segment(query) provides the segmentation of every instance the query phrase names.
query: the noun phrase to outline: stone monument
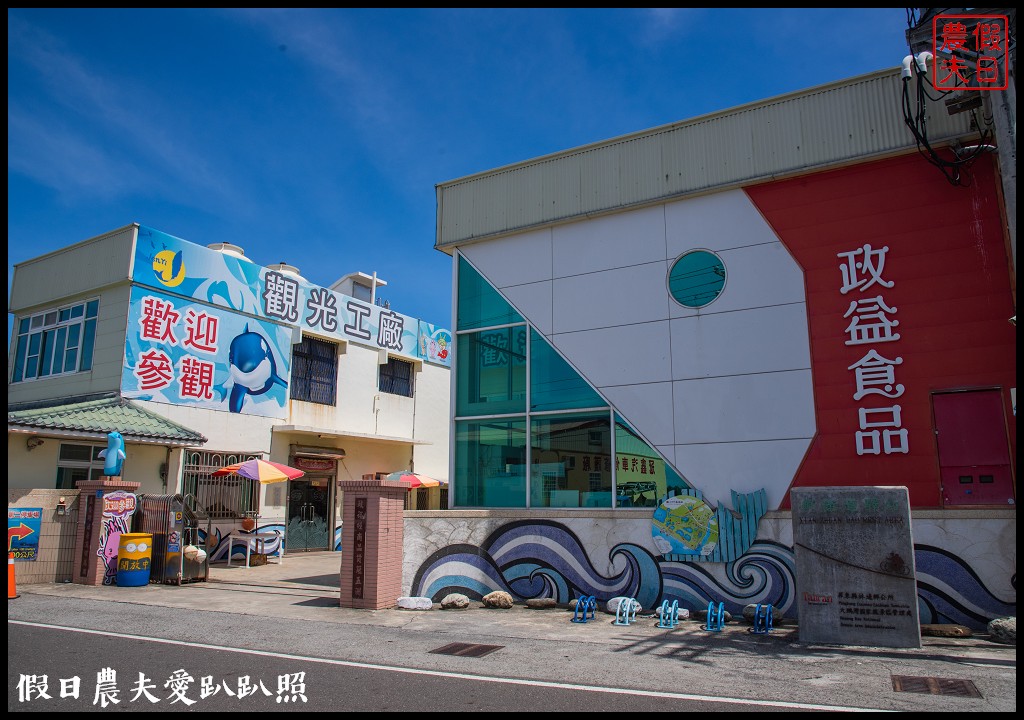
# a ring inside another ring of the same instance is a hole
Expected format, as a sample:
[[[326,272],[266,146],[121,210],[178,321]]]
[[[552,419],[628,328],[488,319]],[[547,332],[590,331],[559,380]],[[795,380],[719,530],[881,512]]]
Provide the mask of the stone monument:
[[[918,648],[921,644],[914,555],[908,491],[906,487],[831,487],[827,488],[793,488],[791,494],[800,641],[809,643]]]

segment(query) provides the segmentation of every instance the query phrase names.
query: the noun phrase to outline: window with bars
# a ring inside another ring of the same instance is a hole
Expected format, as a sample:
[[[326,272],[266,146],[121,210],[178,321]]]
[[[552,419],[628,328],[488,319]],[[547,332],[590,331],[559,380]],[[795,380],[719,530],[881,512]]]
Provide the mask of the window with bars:
[[[290,395],[292,399],[333,406],[336,404],[337,375],[337,344],[311,337],[304,337],[301,342],[293,347],[293,352],[290,387]]]
[[[240,519],[257,514],[259,510],[259,482],[235,474],[222,477],[211,477],[214,472],[223,467],[248,460],[262,458],[262,454],[193,450],[186,450],[183,472],[183,495],[192,494],[212,519]]]
[[[379,374],[379,387],[380,391],[407,397],[413,397],[413,371],[414,367],[412,363],[395,358],[389,358],[386,364],[380,365]]]
[[[82,372],[91,370],[98,312],[99,300],[91,300],[18,319],[17,326],[16,351],[11,383],[57,375]]]

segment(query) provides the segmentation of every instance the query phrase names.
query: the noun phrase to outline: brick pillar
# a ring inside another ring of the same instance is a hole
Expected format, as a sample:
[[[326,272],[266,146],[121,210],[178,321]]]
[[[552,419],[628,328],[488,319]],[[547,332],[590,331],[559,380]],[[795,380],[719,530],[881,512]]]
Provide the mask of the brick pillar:
[[[397,482],[380,479],[343,482],[342,554],[340,574],[340,607],[378,609],[395,607],[401,590],[403,564],[404,502],[409,486]]]
[[[81,481],[77,484],[80,494],[79,499],[78,522],[72,568],[72,581],[79,584],[99,585],[103,583],[106,567],[104,560],[97,552],[99,548],[99,540],[103,527],[103,496],[117,490],[133,493],[140,487],[140,483],[123,481],[120,477],[112,477],[104,476],[97,480]]]

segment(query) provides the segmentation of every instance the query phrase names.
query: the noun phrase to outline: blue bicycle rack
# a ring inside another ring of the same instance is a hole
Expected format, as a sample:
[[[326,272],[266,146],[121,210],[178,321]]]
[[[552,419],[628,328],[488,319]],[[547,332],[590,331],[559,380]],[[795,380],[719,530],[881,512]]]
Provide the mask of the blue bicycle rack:
[[[590,619],[595,618],[596,608],[596,598],[593,596],[582,596],[577,601],[574,611],[574,615],[570,622],[579,623],[585,623]]]
[[[659,619],[657,627],[661,628],[672,629],[678,624],[678,615],[679,613],[678,600],[673,600],[670,607],[668,600],[664,600],[660,608]]]
[[[753,625],[754,626],[747,631],[756,634],[767,634],[771,632],[773,628],[773,609],[771,604],[764,605],[758,604],[755,610]]]
[[[710,602],[708,606],[706,625],[702,629],[713,632],[718,632],[723,629],[725,612],[724,607],[724,603],[720,602],[716,609],[713,602]]]
[[[622,600],[617,607],[615,625],[629,625],[631,621],[635,620],[636,612],[640,605],[634,598],[630,597]]]

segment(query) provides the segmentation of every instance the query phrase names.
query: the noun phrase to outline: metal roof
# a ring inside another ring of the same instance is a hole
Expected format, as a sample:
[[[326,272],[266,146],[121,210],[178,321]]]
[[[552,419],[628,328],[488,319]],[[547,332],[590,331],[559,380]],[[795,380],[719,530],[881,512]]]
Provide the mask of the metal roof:
[[[18,404],[8,408],[8,432],[16,432],[83,437],[87,436],[105,439],[107,433],[114,431],[120,432],[126,442],[146,443],[176,446],[192,446],[204,444],[208,441],[203,435],[147,410],[115,394],[108,394],[97,397],[70,398],[54,401]]]
[[[459,244],[722,189],[915,150],[915,141],[904,122],[901,106],[902,84],[898,68],[869,74],[585,146],[438,184],[435,248],[448,252]],[[928,129],[934,147],[971,134],[969,114],[949,115],[940,101],[930,105]]]

